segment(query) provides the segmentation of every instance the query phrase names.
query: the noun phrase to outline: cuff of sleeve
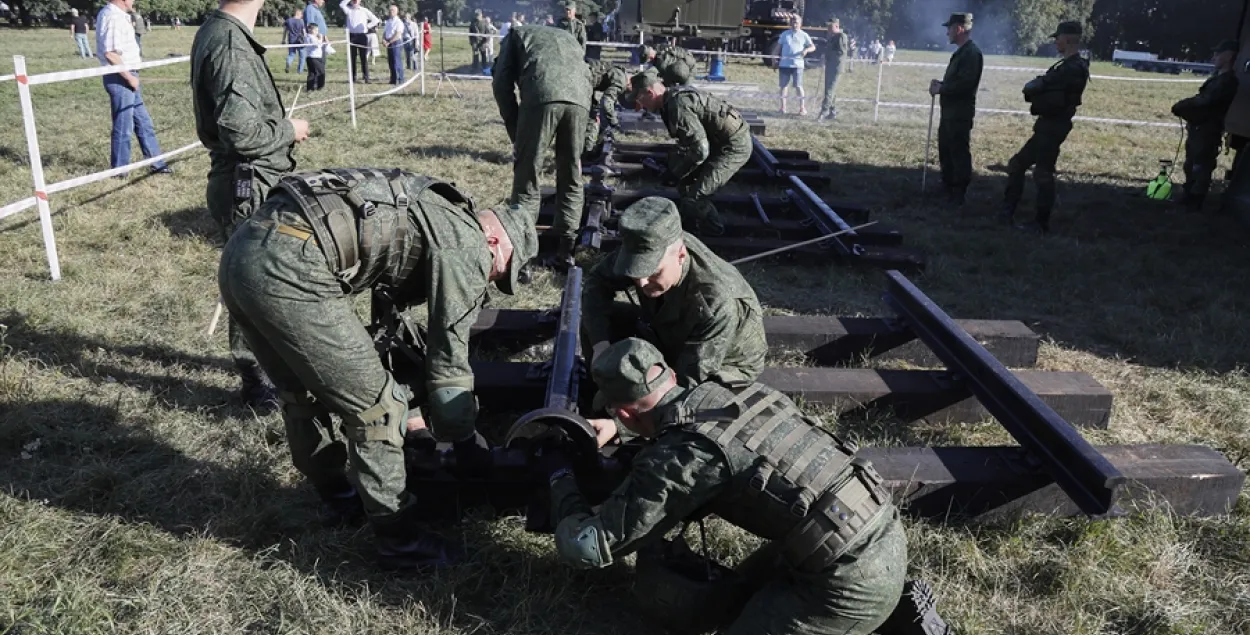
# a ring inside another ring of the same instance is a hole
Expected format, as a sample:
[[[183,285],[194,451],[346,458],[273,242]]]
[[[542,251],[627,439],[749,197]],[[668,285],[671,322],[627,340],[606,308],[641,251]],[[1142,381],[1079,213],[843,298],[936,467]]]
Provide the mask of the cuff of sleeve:
[[[430,380],[426,382],[428,392],[432,393],[437,390],[445,388],[458,388],[470,391],[474,391],[474,377],[471,375],[462,376],[435,380]]]
[[[590,513],[591,509],[585,502],[575,479],[571,477],[571,473],[561,474],[564,470],[559,470],[551,476],[549,481],[553,519],[557,523],[564,518],[577,513]]]

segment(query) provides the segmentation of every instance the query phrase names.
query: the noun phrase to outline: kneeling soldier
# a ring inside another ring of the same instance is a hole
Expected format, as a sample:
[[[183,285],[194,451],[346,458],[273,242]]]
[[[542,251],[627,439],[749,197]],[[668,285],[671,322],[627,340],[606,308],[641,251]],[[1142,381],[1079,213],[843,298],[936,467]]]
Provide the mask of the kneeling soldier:
[[[325,523],[343,523],[359,518],[362,504],[374,531],[380,565],[403,570],[446,561],[445,548],[411,526],[416,502],[406,490],[403,444],[410,402],[426,405],[431,433],[439,440],[452,442],[463,461],[484,459],[475,427],[477,408],[468,356],[469,333],[493,280],[504,293],[512,294],[519,269],[538,249],[531,216],[515,211],[476,210],[471,200],[448,183],[394,169],[333,169],[289,175],[277,184],[261,208],[234,233],[223,253],[218,278],[223,301],[279,392],[293,462],[321,494]],[[356,314],[352,296],[381,288],[399,306],[428,303],[428,336],[425,343],[424,380],[411,387],[399,384],[383,365],[372,338]],[[336,426],[330,415],[341,417],[342,427]]]
[[[656,541],[678,524],[711,514],[769,541],[738,568],[745,581],[745,597],[720,617],[722,632],[741,635],[818,633],[867,634],[881,626],[900,602],[907,565],[906,537],[891,498],[870,464],[856,457],[856,446],[833,435],[804,414],[784,395],[758,382],[736,392],[712,381],[683,389],[659,351],[645,341],[630,338],[612,346],[593,363],[592,375],[609,410],[622,425],[653,441],[635,456],[630,474],[596,512],[585,502],[558,446],[545,447],[536,462],[550,483],[556,529],[555,543],[560,559],[577,568],[600,568]],[[611,419],[592,422],[596,429],[613,426]],[[927,622],[936,627],[930,602]]]

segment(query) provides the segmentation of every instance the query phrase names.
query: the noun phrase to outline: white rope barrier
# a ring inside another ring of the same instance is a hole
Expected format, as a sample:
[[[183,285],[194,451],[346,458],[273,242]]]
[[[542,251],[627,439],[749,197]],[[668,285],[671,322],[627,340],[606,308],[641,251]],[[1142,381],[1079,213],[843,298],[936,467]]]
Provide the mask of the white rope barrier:
[[[65,180],[45,186],[45,194],[51,194],[94,182],[125,174],[136,169],[150,166],[156,163],[203,146],[202,143],[197,141],[177,149],[147,159],[108,170]]]
[[[7,217],[29,208],[35,206],[37,200],[34,196],[0,207],[0,219]]]
[[[1106,75],[1090,75],[1090,79],[1125,81],[1170,83],[1203,83],[1205,79],[1154,78],[1150,77],[1133,77]],[[991,66],[984,66],[983,70],[1007,71],[1012,72],[1024,72],[1045,73],[1048,67]],[[887,66],[913,67],[946,68],[947,64],[918,62],[887,62]]]
[[[190,61],[189,55],[133,64],[124,64],[46,73],[35,75],[26,76],[26,80],[31,86],[54,83],[71,80],[119,73],[125,71],[134,71]],[[25,73],[17,73],[19,83]]]

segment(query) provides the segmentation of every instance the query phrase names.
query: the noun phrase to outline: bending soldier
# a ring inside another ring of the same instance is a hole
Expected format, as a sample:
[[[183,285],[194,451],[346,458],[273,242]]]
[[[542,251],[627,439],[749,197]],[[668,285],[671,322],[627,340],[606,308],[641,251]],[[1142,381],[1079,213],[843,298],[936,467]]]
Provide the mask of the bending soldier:
[[[222,0],[218,10],[211,12],[195,36],[191,52],[191,82],[197,136],[211,154],[205,200],[210,214],[219,227],[223,243],[229,239],[237,224],[249,217],[281,176],[295,169],[294,145],[308,137],[309,127],[305,119],[287,119],[279,93],[264,58],[265,48],[253,36],[251,31],[264,0]],[[233,362],[242,379],[241,396],[245,403],[260,411],[277,407],[276,395],[232,317],[227,315],[228,335]]]
[[[588,119],[583,147],[587,152],[596,146],[599,141],[601,130],[619,130],[619,119],[616,112],[617,102],[626,89],[629,79],[624,70],[606,61],[595,60],[589,64],[592,91],[601,95],[597,101],[598,111],[602,124],[592,116]],[[597,102],[592,97],[592,105]]]
[[[882,625],[901,601],[907,564],[906,537],[891,496],[870,464],[856,456],[857,447],[827,431],[780,393],[758,382],[736,391],[711,381],[682,387],[661,352],[643,340],[629,339],[614,344],[593,363],[592,375],[599,388],[597,397],[623,426],[653,441],[634,457],[630,474],[596,511],[586,503],[558,446],[544,446],[534,462],[550,483],[557,553],[569,566],[600,569],[637,550],[639,575],[666,565],[648,549],[680,523],[695,521],[711,514],[769,541],[736,569],[741,585],[734,599],[715,598],[723,612],[706,617],[710,626],[732,635],[832,633],[866,635]],[[663,584],[640,584],[634,585],[642,609],[657,617],[688,620],[702,608],[666,591]],[[927,633],[948,633],[930,602],[924,615],[905,615],[907,623],[921,616]],[[591,422],[602,438],[610,438],[612,419]],[[671,576],[689,576],[677,568]]]
[[[620,216],[618,229],[622,245],[587,272],[583,294],[583,332],[588,348],[596,358],[610,343],[628,336],[641,336],[656,345],[684,384],[693,385],[710,380],[733,385],[754,381],[762,370],[767,352],[761,309],[755,293],[737,269],[711,252],[699,239],[682,231],[679,216],[671,200],[649,196],[628,207]],[[638,293],[637,305],[615,301],[617,292],[634,288]]]
[[[1037,212],[1034,226],[1021,225],[1020,228],[1034,230],[1044,234],[1050,230],[1050,218],[1055,199],[1055,169],[1061,146],[1072,129],[1072,122],[1089,78],[1088,62],[1080,56],[1079,47],[1083,31],[1080,22],[1062,22],[1052,36],[1062,59],[1047,70],[1045,75],[1037,77],[1026,84],[1023,90],[1024,98],[1031,104],[1030,112],[1037,117],[1031,138],[1010,160],[1007,167],[1008,176],[1001,217],[1004,223],[1010,224],[1023,193],[1025,172],[1032,166],[1037,192]]]
[[[512,192],[509,203],[528,213],[532,223],[537,221],[539,202],[538,177],[546,149],[555,143],[557,214],[552,228],[560,237],[557,262],[567,262],[571,255],[583,213],[583,193],[580,161],[591,99],[590,71],[583,60],[583,52],[574,38],[561,30],[543,26],[519,26],[512,29],[502,45],[493,70],[492,87],[499,111],[516,152]],[[515,94],[519,87],[520,102]]]
[[[970,35],[973,17],[971,13],[954,13],[945,25],[949,42],[959,46],[952,55],[943,80],[932,80],[929,90],[930,94],[940,96],[941,114],[938,132],[938,146],[942,177],[949,203],[955,206],[963,205],[972,174],[972,160],[970,152],[970,136],[976,111],[976,99],[983,68],[983,55]]]
[[[666,86],[672,87],[689,85],[693,78],[697,63],[693,55],[686,49],[670,44],[664,43],[657,49],[650,46],[642,46],[641,63],[650,63]]]
[[[1183,204],[1192,211],[1200,211],[1211,184],[1212,173],[1216,166],[1224,131],[1224,119],[1238,90],[1238,81],[1232,67],[1239,50],[1239,41],[1226,39],[1215,48],[1212,62],[1215,67],[1215,73],[1204,82],[1197,95],[1177,102],[1172,108],[1172,113],[1185,120],[1188,136],[1186,140],[1184,169],[1185,179],[1181,196],[1177,202]]]
[[[565,14],[556,25],[556,28],[569,32],[577,41],[581,47],[584,55],[587,39],[587,30],[584,22],[576,17],[577,5],[576,0],[568,0],[562,4]]]
[[[403,442],[412,403],[425,405],[430,432],[437,440],[452,442],[459,459],[470,465],[484,465],[489,456],[475,430],[477,408],[467,350],[470,331],[492,281],[505,293],[512,294],[520,267],[538,251],[532,219],[520,213],[475,209],[471,200],[448,183],[398,170],[334,169],[292,175],[281,180],[262,207],[236,231],[224,250],[218,275],[222,298],[259,360],[280,392],[288,441],[295,466],[312,483],[323,501],[322,518],[328,525],[353,522],[365,511],[374,531],[379,565],[402,570],[447,561],[448,553],[438,541],[417,531],[412,525],[416,502],[406,490]],[[358,318],[352,300],[357,294],[382,289],[397,306],[427,303],[429,317],[421,378],[410,386],[399,384],[381,362],[372,337]]]
[[[655,74],[639,73],[630,80],[635,105],[651,112],[660,112],[670,135],[676,140],[677,148],[670,158],[663,180],[666,185],[677,185],[680,201],[679,205],[684,225],[695,228],[699,233],[714,236],[723,234],[724,227],[719,214],[710,199],[750,159],[752,148],[750,129],[736,109],[721,98],[689,86],[667,88]]]

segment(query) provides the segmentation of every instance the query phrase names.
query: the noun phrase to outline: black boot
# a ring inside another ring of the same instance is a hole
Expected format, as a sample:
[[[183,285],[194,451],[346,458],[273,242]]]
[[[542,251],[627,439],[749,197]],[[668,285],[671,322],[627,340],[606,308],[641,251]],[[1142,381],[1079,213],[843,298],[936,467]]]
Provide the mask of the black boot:
[[[999,223],[1006,226],[1012,226],[1014,222],[1014,217],[1016,206],[1017,205],[1008,203],[1003,205],[998,216]]]
[[[566,238],[561,238],[555,255],[545,259],[545,263],[548,267],[562,271],[566,270],[574,264],[573,252],[575,245],[575,238]]]
[[[953,631],[936,611],[936,596],[931,586],[926,582],[919,580],[910,580],[905,583],[902,596],[891,615],[876,631],[882,635],[952,635]]]
[[[948,187],[948,204],[954,208],[962,207],[965,203],[967,185],[956,185]]]
[[[439,537],[418,529],[409,519],[412,514],[405,510],[394,514],[371,517],[370,521],[374,528],[376,553],[378,566],[384,570],[400,572],[420,572],[439,567],[453,565],[463,559],[463,552],[456,546],[448,543]]]
[[[336,482],[316,487],[322,502],[319,509],[318,517],[321,525],[328,528],[339,527],[353,527],[362,524],[366,516],[362,501],[354,488],[345,476]]]
[[[241,382],[240,397],[245,405],[253,409],[257,414],[264,415],[276,411],[281,405],[274,387],[265,374],[257,365],[246,369],[240,369]]]

